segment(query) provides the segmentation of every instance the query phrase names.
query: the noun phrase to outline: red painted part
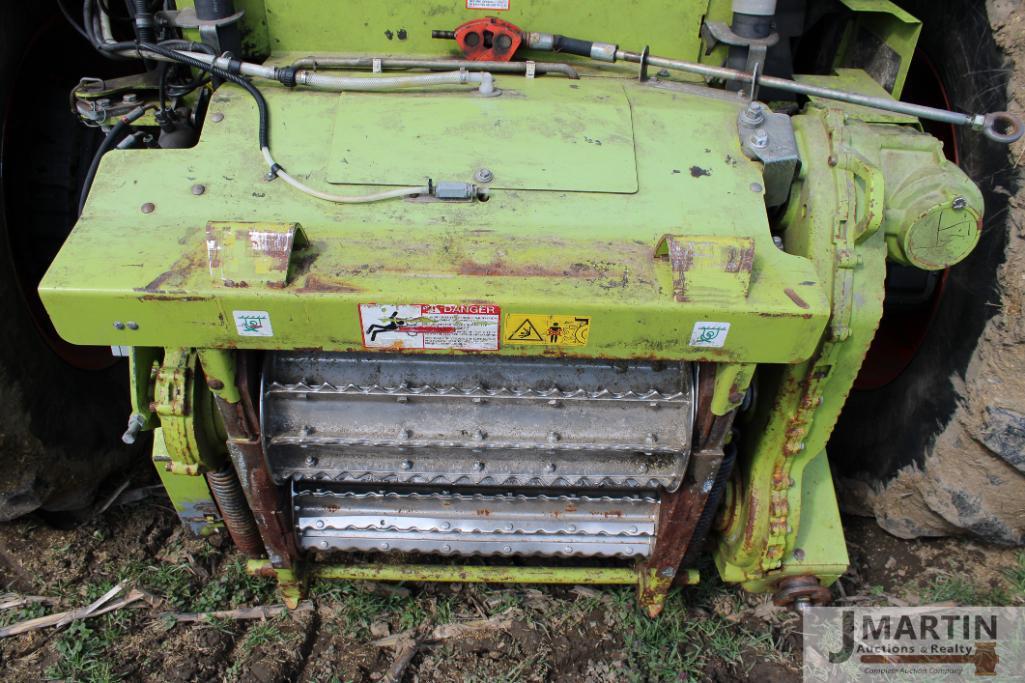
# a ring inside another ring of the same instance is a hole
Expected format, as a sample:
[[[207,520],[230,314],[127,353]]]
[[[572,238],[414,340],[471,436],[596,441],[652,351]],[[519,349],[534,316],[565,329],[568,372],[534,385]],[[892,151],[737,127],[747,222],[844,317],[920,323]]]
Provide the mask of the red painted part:
[[[854,385],[857,390],[879,389],[893,381],[903,373],[914,359],[926,338],[932,321],[942,302],[942,296],[949,271],[944,270],[929,299],[914,307],[885,308],[880,324]],[[902,99],[910,102],[947,109],[951,109],[951,104],[939,73],[930,59],[919,50],[913,57]],[[923,129],[942,141],[945,155],[954,163],[960,163],[956,131],[953,125],[923,120]]]
[[[524,34],[517,26],[496,17],[486,17],[469,21],[456,28],[454,32],[455,38],[466,59],[473,61],[510,61],[522,43]]]

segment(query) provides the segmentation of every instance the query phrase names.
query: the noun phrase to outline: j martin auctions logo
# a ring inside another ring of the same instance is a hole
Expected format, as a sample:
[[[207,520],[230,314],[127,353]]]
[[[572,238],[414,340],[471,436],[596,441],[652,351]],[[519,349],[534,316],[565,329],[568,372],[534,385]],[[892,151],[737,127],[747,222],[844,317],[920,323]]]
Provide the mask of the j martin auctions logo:
[[[990,680],[1025,680],[1025,610],[1018,608],[935,608],[813,608],[806,611],[804,619],[804,676],[807,681],[899,680],[928,679],[959,680],[985,676]]]

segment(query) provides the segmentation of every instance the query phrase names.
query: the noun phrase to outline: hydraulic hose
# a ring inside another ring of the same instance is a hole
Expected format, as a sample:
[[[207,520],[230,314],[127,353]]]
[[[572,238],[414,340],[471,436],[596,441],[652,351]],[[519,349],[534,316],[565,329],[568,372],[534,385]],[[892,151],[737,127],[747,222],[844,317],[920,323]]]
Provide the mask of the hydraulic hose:
[[[110,130],[105,137],[94,155],[83,183],[78,205],[78,215],[80,216],[98,169],[102,157],[117,144],[119,138],[127,129],[130,124],[139,118],[151,107],[141,106],[134,109],[119,120]]]
[[[366,203],[407,196],[429,193],[430,187],[424,186],[399,188],[365,195],[341,195],[319,191],[306,185],[286,172],[284,168],[275,161],[270,150],[269,137],[269,110],[265,99],[260,91],[251,83],[239,75],[217,65],[221,60],[205,54],[169,50],[157,45],[139,42],[138,48],[203,70],[242,87],[253,97],[257,104],[259,117],[259,143],[262,154],[268,166],[270,177],[279,177],[290,186],[310,196],[326,201],[345,204]],[[475,82],[471,80],[456,80],[452,77],[487,76],[490,83],[490,74],[471,74],[462,72],[458,74],[430,74],[426,77],[446,76],[449,80],[432,78],[430,83],[451,82]],[[345,79],[358,81],[371,80],[393,80],[391,87],[407,87],[411,85],[428,84],[420,75],[414,83],[409,76],[398,79]],[[262,67],[239,62],[235,62],[240,73],[250,72],[254,75],[265,75],[268,69],[275,71],[272,67]],[[484,79],[477,79],[483,86]]]
[[[134,12],[134,18],[136,34],[140,42],[146,42],[151,43],[156,41],[156,26],[152,13],[150,13],[147,0],[133,0]]]

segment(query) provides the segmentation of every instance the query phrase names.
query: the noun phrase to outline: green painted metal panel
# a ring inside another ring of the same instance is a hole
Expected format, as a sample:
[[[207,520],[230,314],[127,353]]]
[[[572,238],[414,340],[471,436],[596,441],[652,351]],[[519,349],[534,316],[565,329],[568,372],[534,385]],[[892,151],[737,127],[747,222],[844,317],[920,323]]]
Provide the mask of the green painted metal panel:
[[[220,532],[224,525],[219,511],[213,499],[205,477],[201,475],[172,472],[170,468],[172,461],[165,444],[163,429],[158,427],[153,430],[152,459],[161,481],[171,501],[183,524],[194,534],[204,536]]]
[[[877,97],[893,99],[886,90],[862,69],[836,68],[834,75],[795,75],[794,79],[798,82]],[[842,109],[850,118],[872,123],[890,123],[919,126],[919,119],[913,116],[871,108],[849,103],[812,96],[808,98],[812,106],[825,109]]]
[[[597,92],[563,82],[557,98],[539,101],[533,98],[468,96],[459,94],[404,98],[401,110],[397,110],[394,93],[339,96],[327,180],[332,183],[386,185],[421,185],[431,173],[434,180],[473,182],[477,169],[488,168],[495,176],[489,188],[633,193],[638,190],[630,107],[625,92],[604,88]]]
[[[589,40],[618,43],[627,49],[639,50],[650,44],[651,53],[673,58],[697,60],[700,53],[699,27],[707,6],[706,2],[681,2],[677,0],[636,0],[612,10],[608,4],[554,0],[510,0],[510,10],[501,12],[467,9],[467,0],[432,0],[425,2],[391,2],[384,0],[265,0],[269,39],[272,51],[336,52],[341,51],[389,55],[459,53],[454,41],[440,42],[431,38],[432,29],[452,29],[468,20],[496,15],[527,30],[562,34]]]
[[[870,73],[896,98],[900,98],[922,27],[921,21],[889,0],[840,0],[843,4],[856,13],[855,18],[846,29],[836,56],[835,65],[862,68]]]
[[[615,79],[592,78],[585,85],[591,97],[621,100],[624,91],[631,107],[638,191],[628,194],[494,189],[489,202],[459,203],[393,201],[371,205],[333,205],[301,195],[280,181],[267,182],[256,142],[256,108],[247,94],[228,86],[215,94],[210,111],[224,115],[218,124],[208,120],[197,148],[182,150],[124,150],[106,155],[82,216],[39,288],[59,333],[74,343],[230,348],[357,350],[363,347],[357,306],[361,303],[491,303],[510,313],[592,316],[589,344],[572,349],[575,355],[793,363],[812,354],[829,313],[828,296],[810,259],[785,253],[773,245],[762,200],[760,166],[742,155],[734,124],[740,103]],[[282,287],[223,282],[209,267],[206,223],[225,220],[300,224],[309,246],[293,250],[289,281]],[[655,256],[655,248],[664,235],[750,237],[754,246],[749,288],[741,297],[675,297],[672,262]],[[309,122],[335,120],[339,96],[267,86],[273,148],[282,165],[317,187],[328,187],[332,160],[326,128]],[[547,105],[563,103],[575,83],[557,78],[529,79],[503,76],[497,79],[505,97]],[[233,317],[235,311],[267,312],[274,336],[239,336]],[[722,348],[691,346],[691,333],[700,321],[731,326]],[[464,95],[421,93],[415,98],[437,98],[437,116],[456,115],[476,97],[469,91]],[[546,354],[546,346],[502,346],[499,354]],[[494,155],[512,154],[519,141],[494,141]],[[396,94],[390,102],[399,117],[410,98]],[[441,181],[427,158],[421,173]],[[139,328],[114,329],[114,321],[133,321]],[[202,196],[189,191],[196,182],[207,186]],[[425,148],[443,145],[445,140],[423,139]],[[148,201],[157,207],[149,214],[138,208]],[[389,131],[383,126],[377,139],[384,145]]]

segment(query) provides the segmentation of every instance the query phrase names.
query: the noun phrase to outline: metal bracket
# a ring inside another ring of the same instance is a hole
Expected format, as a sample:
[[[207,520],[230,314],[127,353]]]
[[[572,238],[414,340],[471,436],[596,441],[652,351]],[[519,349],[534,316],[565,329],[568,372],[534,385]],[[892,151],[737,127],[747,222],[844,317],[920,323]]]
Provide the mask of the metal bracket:
[[[767,106],[753,100],[738,116],[737,125],[743,152],[748,157],[762,162],[766,206],[773,207],[781,205],[787,201],[792,183],[800,168],[801,161],[790,117],[785,114],[771,112]]]
[[[654,253],[655,259],[668,259],[672,268],[675,300],[682,302],[693,300],[706,302],[725,303],[745,300],[748,294],[754,258],[754,242],[750,237],[700,236],[663,235],[657,243]]]
[[[648,81],[648,60],[650,52],[650,48],[646,45],[641,53],[639,64],[639,81],[643,83]]]
[[[705,21],[701,28],[701,36],[706,44],[706,56],[710,54],[718,44],[752,48],[761,48],[763,53],[768,48],[777,44],[779,40],[779,34],[774,32],[763,38],[748,38],[737,35],[725,22],[711,21]]]

